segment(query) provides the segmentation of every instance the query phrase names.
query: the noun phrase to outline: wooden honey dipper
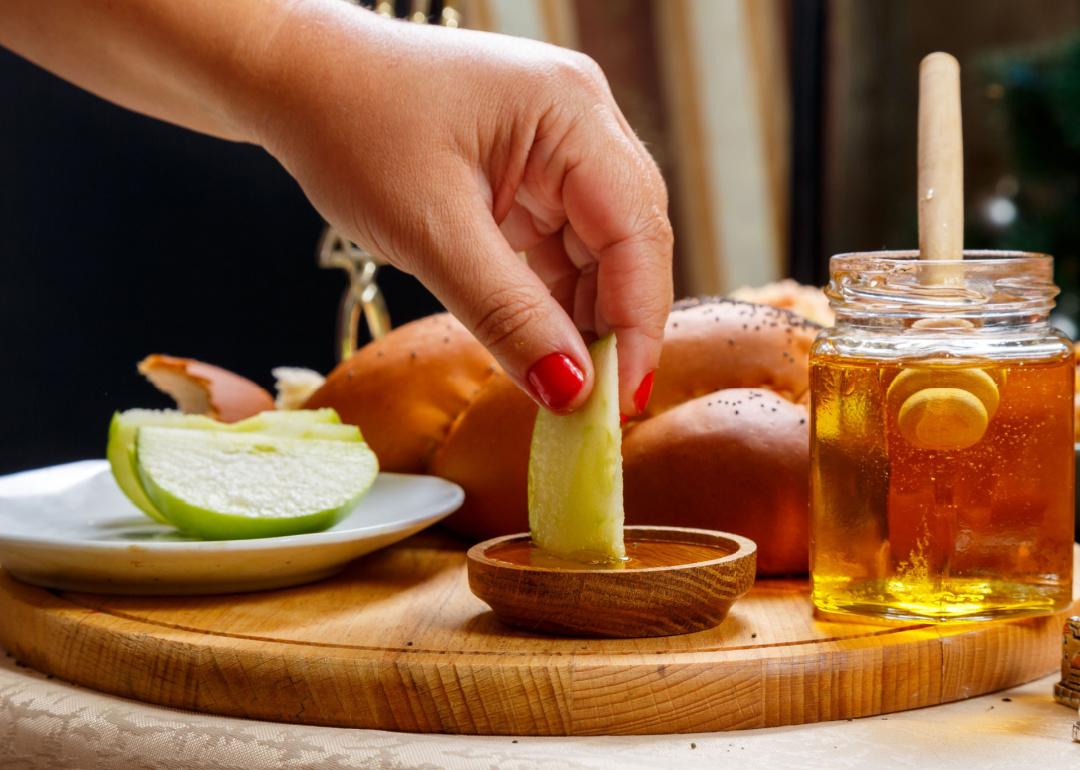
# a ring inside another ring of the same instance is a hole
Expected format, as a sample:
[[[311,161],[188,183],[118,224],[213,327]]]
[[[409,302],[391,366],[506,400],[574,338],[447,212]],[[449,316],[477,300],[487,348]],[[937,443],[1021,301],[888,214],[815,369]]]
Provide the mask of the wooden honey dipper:
[[[891,406],[898,406],[898,428],[908,442],[920,448],[938,450],[962,449],[977,443],[983,436],[998,407],[1000,398],[997,385],[991,376],[982,370],[971,368],[943,369],[908,369],[901,372],[889,386],[887,397]]]
[[[964,210],[963,205],[963,152],[959,68],[956,58],[938,51],[923,58],[920,68],[920,93],[918,123],[918,198],[920,259],[934,261],[926,266],[925,279],[930,284],[954,284],[962,280]],[[898,429],[907,441],[920,448],[931,450],[953,450],[966,448],[981,440],[999,404],[998,384],[983,370],[966,369],[909,369],[902,372],[889,387],[888,402],[898,408]],[[946,321],[942,323],[926,319],[915,323],[920,328],[943,326],[954,328],[971,327],[969,322]]]

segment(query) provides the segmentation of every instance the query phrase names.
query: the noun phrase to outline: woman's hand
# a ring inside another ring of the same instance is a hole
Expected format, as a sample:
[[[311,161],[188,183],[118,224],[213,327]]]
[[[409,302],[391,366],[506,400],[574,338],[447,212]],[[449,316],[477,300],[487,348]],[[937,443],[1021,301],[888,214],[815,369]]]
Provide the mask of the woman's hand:
[[[615,332],[619,342],[621,411],[630,416],[641,411],[648,398],[671,298],[671,232],[666,213],[666,190],[657,168],[622,116],[597,65],[583,55],[528,40],[386,20],[340,0],[49,0],[0,0],[0,43],[89,90],[135,110],[224,138],[261,143],[295,176],[320,212],[342,233],[419,279],[490,349],[512,378],[548,407],[561,412],[578,407],[591,390],[593,373],[583,337]]]
[[[581,54],[523,39],[386,20],[336,2],[322,6],[318,22],[303,6],[266,42],[266,88],[255,101],[261,112],[251,113],[256,137],[298,180],[314,204],[338,230],[397,267],[418,277],[492,352],[510,375],[547,407],[563,412],[579,405],[592,389],[592,366],[582,337],[616,332],[619,344],[621,409],[627,415],[639,414],[647,400],[671,300],[671,238],[665,187],[657,167],[622,116],[596,63]]]

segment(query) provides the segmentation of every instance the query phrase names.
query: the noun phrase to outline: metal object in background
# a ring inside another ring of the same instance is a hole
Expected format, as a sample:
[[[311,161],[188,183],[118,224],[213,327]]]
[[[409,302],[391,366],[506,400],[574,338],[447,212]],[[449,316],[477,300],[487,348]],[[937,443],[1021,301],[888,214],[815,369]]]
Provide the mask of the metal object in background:
[[[1063,630],[1061,671],[1061,681],[1054,685],[1054,697],[1058,702],[1076,709],[1080,709],[1080,616],[1073,616],[1066,620]]]
[[[381,261],[337,232],[331,225],[327,224],[320,239],[318,250],[318,262],[322,268],[344,269],[348,276],[348,285],[340,302],[337,323],[336,345],[338,360],[345,361],[358,347],[360,314],[362,312],[372,339],[379,339],[392,328],[385,300],[375,280]],[[359,2],[382,16],[395,17],[400,6],[408,5],[401,15],[413,22],[424,23],[437,20],[440,25],[453,28],[460,26],[461,16],[456,0],[412,0],[406,3],[388,0],[377,0],[373,3]]]
[[[343,362],[357,349],[360,315],[362,311],[372,339],[378,339],[387,333],[391,326],[389,314],[382,294],[374,279],[380,264],[377,259],[341,235],[332,226],[327,225],[320,240],[318,256],[319,265],[324,268],[338,268],[346,271],[349,283],[339,305],[336,345],[338,359]]]
[[[1063,630],[1061,674],[1061,681],[1054,685],[1054,699],[1063,704],[1075,709],[1080,708],[1080,616],[1074,616],[1066,619]],[[1080,743],[1080,721],[1073,723],[1072,732],[1072,740]]]

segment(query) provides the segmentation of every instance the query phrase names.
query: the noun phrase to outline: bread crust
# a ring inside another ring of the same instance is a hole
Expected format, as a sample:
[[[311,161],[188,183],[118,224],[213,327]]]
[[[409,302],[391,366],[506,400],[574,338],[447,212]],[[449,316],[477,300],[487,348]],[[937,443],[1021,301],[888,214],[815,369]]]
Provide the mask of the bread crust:
[[[809,388],[808,351],[820,327],[788,311],[719,297],[707,297],[677,302],[666,324],[663,350],[651,400],[644,416],[647,419],[694,398],[726,388],[760,387],[775,391],[791,401],[799,401]]]
[[[269,392],[247,379],[227,370],[197,360],[154,353],[138,363],[138,371],[156,387],[175,399],[179,408],[186,413],[205,414],[215,419],[230,423],[244,419],[260,412],[274,409],[274,401]]]
[[[463,506],[445,521],[446,526],[463,535],[479,539],[528,529],[527,498],[527,473],[532,431],[538,406],[499,369],[454,423],[445,441],[434,454],[429,472],[460,484],[467,492]]]
[[[627,524],[651,524],[697,527],[733,532],[753,539],[758,545],[758,569],[761,574],[793,574],[806,572],[808,564],[808,478],[809,474],[807,408],[771,391],[758,388],[733,388],[719,390],[686,402],[628,428],[623,439],[624,500]]]
[[[443,313],[408,323],[360,349],[331,372],[326,381],[307,401],[305,408],[335,408],[344,422],[357,425],[379,459],[381,468],[388,471],[420,473],[429,472],[430,458],[446,438],[452,424],[479,394],[482,386],[498,369],[494,359],[455,318]]]

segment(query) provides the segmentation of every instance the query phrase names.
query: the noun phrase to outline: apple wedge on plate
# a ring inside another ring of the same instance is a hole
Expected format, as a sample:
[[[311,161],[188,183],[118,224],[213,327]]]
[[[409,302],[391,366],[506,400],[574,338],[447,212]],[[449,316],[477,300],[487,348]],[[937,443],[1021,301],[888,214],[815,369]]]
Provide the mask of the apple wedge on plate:
[[[137,469],[142,486],[152,504],[172,525],[207,539],[231,539],[301,534],[326,529],[346,515],[372,485],[379,468],[374,454],[365,443],[288,437],[261,433],[145,427],[138,430],[136,445]]]
[[[214,429],[225,425],[203,415],[191,415],[173,411],[162,411],[143,409],[133,409],[115,413],[109,427],[106,456],[117,484],[132,503],[150,517],[162,523],[168,523],[164,516],[156,509],[144,492],[138,479],[134,458],[134,449],[137,433],[140,427],[150,425],[165,427],[181,427],[197,429]]]
[[[168,523],[147,497],[138,479],[134,450],[138,431],[142,427],[163,427],[240,432],[257,432],[301,438],[316,438],[358,442],[364,440],[358,428],[351,425],[343,425],[336,411],[328,409],[264,412],[235,423],[224,423],[205,416],[166,410],[133,409],[115,413],[109,427],[106,456],[118,485],[127,497],[141,510],[152,518],[163,523]]]
[[[298,534],[325,529],[343,517],[370,486],[378,471],[378,462],[356,426],[343,424],[333,409],[265,412],[229,425],[204,416],[138,409],[115,414],[110,426],[107,456],[117,485],[133,503],[150,517],[206,539],[226,539]]]

